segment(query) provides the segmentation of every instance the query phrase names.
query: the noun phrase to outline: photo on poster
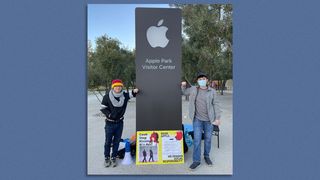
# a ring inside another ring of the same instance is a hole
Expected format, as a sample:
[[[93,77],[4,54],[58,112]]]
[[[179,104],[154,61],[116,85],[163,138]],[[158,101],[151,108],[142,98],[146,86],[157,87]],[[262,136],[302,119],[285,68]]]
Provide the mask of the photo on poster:
[[[87,175],[233,175],[233,18],[233,4],[88,4],[87,9],[87,163]]]
[[[141,145],[140,143],[139,152],[139,161],[141,164],[144,163],[157,163],[158,161],[158,147],[157,145],[153,146],[155,145]]]

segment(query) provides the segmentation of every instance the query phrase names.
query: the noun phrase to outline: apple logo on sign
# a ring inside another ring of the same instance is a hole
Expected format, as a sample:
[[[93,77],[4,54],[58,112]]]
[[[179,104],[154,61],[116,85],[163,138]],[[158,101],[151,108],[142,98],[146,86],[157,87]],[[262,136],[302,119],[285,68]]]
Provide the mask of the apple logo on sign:
[[[150,46],[154,48],[158,47],[165,48],[167,45],[169,41],[166,36],[166,33],[168,29],[166,26],[161,26],[163,22],[163,19],[162,19],[158,22],[157,26],[152,26],[147,29],[147,34],[146,34],[148,42],[149,42]]]

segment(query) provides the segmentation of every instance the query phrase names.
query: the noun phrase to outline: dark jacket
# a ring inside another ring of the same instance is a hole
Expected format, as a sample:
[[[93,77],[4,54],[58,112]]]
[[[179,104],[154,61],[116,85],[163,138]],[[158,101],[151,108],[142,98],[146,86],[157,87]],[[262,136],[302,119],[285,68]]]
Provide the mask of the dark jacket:
[[[124,103],[122,107],[114,107],[109,97],[109,92],[107,92],[104,96],[101,104],[105,106],[105,108],[103,108],[100,110],[106,117],[108,119],[115,121],[119,121],[123,120],[123,117],[125,113],[128,101],[130,98],[129,93],[128,93],[124,91],[123,93],[125,98]],[[137,94],[132,92],[133,97],[137,96],[135,95]],[[114,97],[118,100],[120,99],[118,98]]]

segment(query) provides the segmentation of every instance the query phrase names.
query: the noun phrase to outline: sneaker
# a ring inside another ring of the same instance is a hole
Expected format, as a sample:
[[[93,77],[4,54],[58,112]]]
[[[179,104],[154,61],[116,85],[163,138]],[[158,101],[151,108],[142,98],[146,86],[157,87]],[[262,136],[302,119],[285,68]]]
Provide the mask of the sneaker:
[[[193,162],[189,167],[189,169],[193,171],[194,170],[198,167],[200,166],[200,162]]]
[[[209,157],[204,157],[206,164],[211,167],[212,165],[213,167],[213,164]]]
[[[106,167],[110,167],[111,165],[110,157],[106,157],[105,159],[104,166]]]
[[[112,167],[116,167],[117,166],[116,157],[112,157],[111,160]]]

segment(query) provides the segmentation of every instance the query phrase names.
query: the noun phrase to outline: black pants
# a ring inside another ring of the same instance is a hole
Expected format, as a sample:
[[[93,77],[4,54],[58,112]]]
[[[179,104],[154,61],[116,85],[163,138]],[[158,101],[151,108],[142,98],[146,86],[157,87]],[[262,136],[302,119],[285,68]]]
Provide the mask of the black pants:
[[[146,157],[145,155],[142,161],[143,162],[147,162]]]
[[[120,141],[121,139],[123,128],[123,121],[117,122],[117,123],[106,121],[105,130],[105,139],[104,152],[104,156],[106,157],[110,157],[111,145],[112,144],[113,144],[112,153],[112,157],[116,157],[117,155],[118,150]]]
[[[153,163],[154,161],[153,156],[150,156],[149,161],[150,162],[151,158]]]

